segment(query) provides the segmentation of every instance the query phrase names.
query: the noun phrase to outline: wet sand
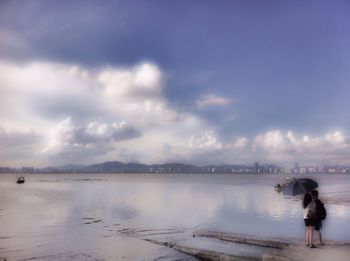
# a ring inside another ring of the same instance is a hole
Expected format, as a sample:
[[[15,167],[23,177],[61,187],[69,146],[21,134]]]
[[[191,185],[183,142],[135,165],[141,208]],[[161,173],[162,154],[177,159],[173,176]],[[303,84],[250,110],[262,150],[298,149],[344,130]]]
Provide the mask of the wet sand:
[[[318,245],[313,249],[306,247],[303,241],[297,239],[279,238],[264,238],[246,235],[230,233],[210,231],[197,231],[191,236],[182,238],[181,240],[168,238],[163,240],[148,238],[143,239],[153,243],[170,247],[186,254],[191,255],[202,260],[259,260],[272,261],[276,260],[285,261],[291,261],[318,260],[323,261],[334,260],[345,261],[349,260],[350,252],[350,242],[340,241],[333,241],[325,240],[323,245]],[[207,248],[203,248],[206,244]]]
[[[215,261],[228,260],[240,260],[252,261],[259,260],[272,261],[276,260],[283,261],[291,261],[318,260],[323,261],[330,260],[345,261],[349,260],[350,252],[350,242],[325,240],[323,247],[316,244],[317,248],[311,249],[305,246],[303,241],[299,239],[258,237],[250,235],[239,234],[215,231],[196,231],[192,232],[184,229],[167,229],[159,230],[139,228],[128,228],[115,223],[109,230],[110,234],[104,236],[103,242],[99,242],[100,249],[85,249],[73,247],[59,250],[51,247],[46,248],[44,244],[39,251],[34,252],[19,250],[13,252],[9,251],[3,251],[0,247],[0,261],[19,260],[136,260],[211,260]],[[101,222],[94,220],[90,220],[85,224],[90,225],[96,225]],[[6,238],[0,238],[0,241]]]

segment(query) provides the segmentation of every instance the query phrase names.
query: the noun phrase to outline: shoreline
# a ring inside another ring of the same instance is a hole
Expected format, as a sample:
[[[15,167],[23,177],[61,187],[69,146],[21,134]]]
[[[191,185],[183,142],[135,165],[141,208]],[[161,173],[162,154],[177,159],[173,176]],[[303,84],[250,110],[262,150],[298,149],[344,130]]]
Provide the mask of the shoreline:
[[[215,175],[221,175],[225,174],[234,175],[260,175],[283,176],[297,176],[326,175],[343,176],[350,175],[350,173],[341,172],[327,173],[329,172],[301,173],[274,173],[264,172],[260,173],[252,172],[220,172],[222,171],[214,172],[187,172],[182,171],[162,172],[152,172],[142,171],[138,172],[132,171],[109,171],[111,172],[105,171],[85,171],[87,172],[81,171],[76,172],[58,171],[51,171],[29,172],[14,171],[12,172],[0,172],[0,175],[4,174],[4,175],[8,174],[13,175],[24,175],[47,174],[155,174],[159,175],[166,174],[164,175],[171,174],[192,174]]]
[[[276,260],[283,261],[289,261],[318,260],[324,261],[332,259],[342,261],[346,261],[350,255],[350,241],[342,241],[324,240],[324,246],[318,246],[316,242],[316,249],[311,249],[305,246],[303,240],[290,238],[278,238],[260,237],[249,235],[216,231],[196,231],[195,233],[182,239],[167,237],[163,239],[157,239],[146,237],[142,239],[151,243],[172,248],[185,254],[192,256],[201,260],[209,260],[213,261],[228,260],[234,260],[251,261],[255,260],[272,261]],[[235,248],[251,248],[251,252],[247,251],[244,253],[238,250],[235,254]],[[220,251],[219,244],[222,244],[222,249],[228,250],[233,249],[233,251]],[[213,246],[201,247],[201,245],[205,245],[209,242]],[[195,240],[201,241],[196,245]],[[203,244],[206,240],[207,242]]]
[[[278,238],[266,237],[218,231],[212,231],[198,230],[192,233],[190,230],[160,231],[155,231],[138,228],[122,228],[118,230],[118,234],[124,238],[131,238],[137,246],[137,239],[153,245],[157,245],[163,248],[180,253],[170,260],[178,260],[177,257],[183,255],[181,260],[198,260],[221,261],[302,261],[312,260],[325,261],[330,260],[347,261],[350,254],[350,241],[342,241],[324,240],[324,246],[318,246],[316,242],[317,248],[311,249],[305,246],[303,239],[287,238],[280,237]],[[88,253],[80,252],[76,253],[72,257],[72,252],[48,253],[46,255],[36,256],[29,256],[23,259],[23,260],[52,258],[54,260],[62,258],[69,260],[83,257],[87,260],[110,260],[101,257],[96,253]],[[0,261],[13,260],[11,256],[0,256]]]

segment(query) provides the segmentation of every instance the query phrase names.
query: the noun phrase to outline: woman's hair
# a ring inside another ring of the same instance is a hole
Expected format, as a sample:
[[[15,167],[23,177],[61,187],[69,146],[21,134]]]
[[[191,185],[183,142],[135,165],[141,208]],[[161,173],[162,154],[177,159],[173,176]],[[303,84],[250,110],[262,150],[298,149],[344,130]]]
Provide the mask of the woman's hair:
[[[311,193],[311,194],[314,198],[318,198],[318,191],[317,190],[313,190]]]
[[[303,204],[303,206],[305,209],[312,200],[312,198],[311,194],[307,193],[304,195]]]

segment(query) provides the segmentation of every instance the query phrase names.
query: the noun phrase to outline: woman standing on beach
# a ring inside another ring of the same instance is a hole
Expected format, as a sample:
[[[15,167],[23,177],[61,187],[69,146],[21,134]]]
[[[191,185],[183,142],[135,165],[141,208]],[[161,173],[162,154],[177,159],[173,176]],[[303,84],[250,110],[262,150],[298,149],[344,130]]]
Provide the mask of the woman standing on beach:
[[[304,196],[303,203],[304,213],[304,220],[306,228],[306,239],[305,237],[306,246],[308,246],[311,248],[315,248],[314,244],[313,243],[313,233],[314,219],[316,212],[316,205],[312,198],[311,194],[307,193]]]

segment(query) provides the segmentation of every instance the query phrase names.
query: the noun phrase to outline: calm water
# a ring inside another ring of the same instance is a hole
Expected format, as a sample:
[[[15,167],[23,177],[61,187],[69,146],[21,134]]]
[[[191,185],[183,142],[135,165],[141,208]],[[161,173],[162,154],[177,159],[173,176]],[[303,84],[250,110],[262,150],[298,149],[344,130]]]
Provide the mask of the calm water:
[[[114,233],[116,227],[146,229],[157,231],[182,229],[190,231],[199,229],[224,231],[262,236],[303,238],[304,230],[300,197],[286,197],[274,191],[272,186],[282,182],[286,176],[280,175],[199,175],[178,174],[174,175],[133,174],[129,175],[103,174],[64,174],[26,175],[26,184],[15,184],[16,175],[0,175],[0,256],[12,256],[24,258],[40,254],[44,256],[56,253],[54,257],[59,259],[59,254],[70,252],[72,256],[91,252],[91,256],[85,256],[85,260],[93,259],[96,252],[103,252],[103,258],[138,259],[147,256],[150,260],[160,254],[168,257],[176,254],[170,251],[151,246],[136,239],[118,236]],[[313,175],[319,183],[320,198],[325,201],[328,214],[323,231],[325,239],[342,240],[350,240],[350,235],[346,229],[350,221],[350,175]]]

